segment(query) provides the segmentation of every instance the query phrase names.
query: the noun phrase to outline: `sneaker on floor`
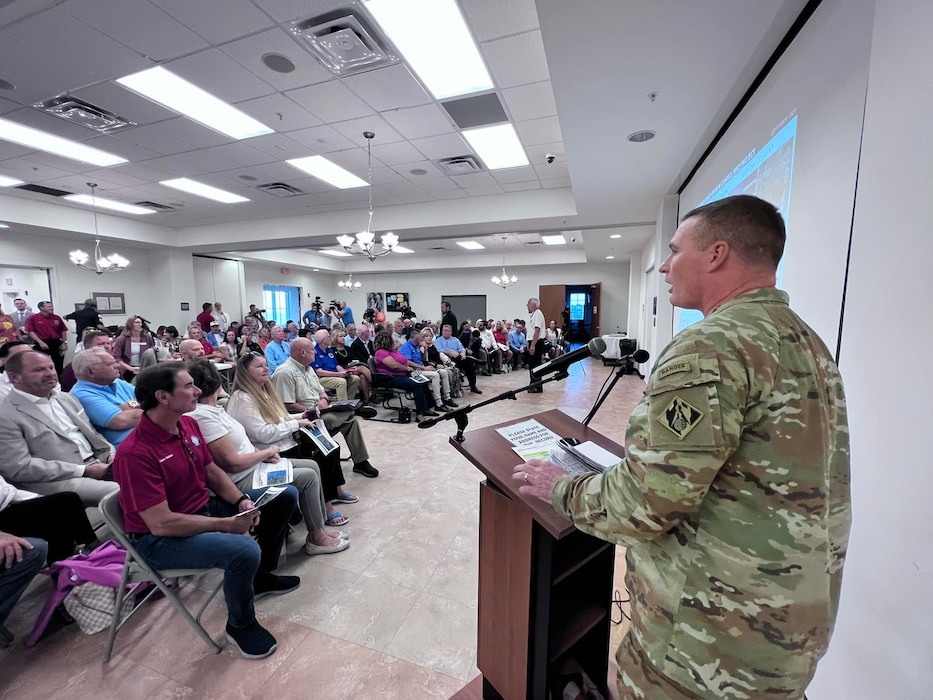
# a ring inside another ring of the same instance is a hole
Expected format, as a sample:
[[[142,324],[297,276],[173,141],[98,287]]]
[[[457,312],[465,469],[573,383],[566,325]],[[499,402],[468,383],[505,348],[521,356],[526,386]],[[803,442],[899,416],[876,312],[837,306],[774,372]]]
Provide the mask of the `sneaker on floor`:
[[[370,419],[375,417],[379,414],[375,409],[370,406],[363,405],[356,410],[356,415],[361,417],[365,419]]]
[[[260,659],[270,656],[277,648],[276,640],[273,635],[260,625],[255,619],[251,624],[242,629],[234,628],[228,623],[225,628],[225,638],[238,648],[242,656],[249,659]]]
[[[289,593],[297,589],[300,585],[300,578],[297,576],[281,576],[266,572],[259,572],[253,580],[254,598],[257,601],[272,595],[281,595]]]
[[[306,554],[313,555],[336,553],[347,549],[350,545],[349,539],[345,539],[340,536],[338,544],[329,546],[327,545],[318,545],[312,542],[306,542],[305,549]]]
[[[460,406],[452,400],[448,399],[444,401],[444,405],[449,407],[452,408],[457,408]]]
[[[353,472],[358,473],[370,478],[377,478],[380,472],[370,464],[368,460],[354,465]]]

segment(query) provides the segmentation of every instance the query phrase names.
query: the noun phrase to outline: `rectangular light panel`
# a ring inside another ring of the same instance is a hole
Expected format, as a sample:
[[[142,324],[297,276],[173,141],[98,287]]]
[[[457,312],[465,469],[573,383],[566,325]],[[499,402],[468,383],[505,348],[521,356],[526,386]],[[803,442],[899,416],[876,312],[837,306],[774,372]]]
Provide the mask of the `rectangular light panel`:
[[[394,253],[405,254],[412,254],[416,251],[402,246],[397,246],[392,249]]]
[[[492,80],[455,0],[363,0],[366,8],[437,100],[493,89]]]
[[[335,257],[352,257],[352,254],[341,250],[332,250],[324,249],[317,252]]]
[[[518,167],[528,165],[529,161],[525,153],[514,127],[511,123],[465,130],[461,133],[490,170]]]
[[[202,183],[186,178],[178,178],[159,182],[159,184],[198,196],[215,201],[228,204],[251,201],[249,199],[206,184]]]
[[[24,182],[10,177],[0,175],[0,187],[5,187],[16,186],[24,184]]]
[[[126,159],[86,145],[4,119],[0,118],[0,139],[4,140],[74,160],[104,167],[128,162]]]
[[[169,109],[179,113],[212,129],[238,140],[274,133],[272,129],[195,85],[163,68],[158,66],[117,79],[117,83]]]
[[[486,247],[474,241],[458,241],[457,244],[463,248],[469,250],[480,250]]]
[[[553,235],[541,235],[542,242],[546,245],[565,245],[566,241],[562,234],[557,234]]]
[[[321,156],[308,157],[286,160],[286,163],[312,176],[340,189],[347,189],[367,186],[368,183],[340,166]]]
[[[139,215],[157,213],[154,210],[114,200],[83,194],[64,195],[64,199],[69,201],[112,210],[124,213]]]

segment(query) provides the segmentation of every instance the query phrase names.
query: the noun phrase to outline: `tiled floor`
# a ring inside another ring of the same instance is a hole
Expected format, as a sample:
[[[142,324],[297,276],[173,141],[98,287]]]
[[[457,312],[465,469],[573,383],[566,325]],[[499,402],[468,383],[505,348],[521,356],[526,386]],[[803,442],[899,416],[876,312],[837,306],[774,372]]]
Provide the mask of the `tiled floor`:
[[[452,422],[421,431],[415,424],[399,425],[367,421],[364,428],[373,463],[382,473],[374,481],[346,471],[351,491],[360,496],[360,504],[340,507],[350,518],[351,547],[343,553],[309,558],[301,552],[302,532],[290,539],[288,561],[281,571],[301,575],[302,587],[290,595],[265,599],[256,605],[261,620],[279,640],[277,653],[262,661],[247,661],[221,639],[225,613],[221,595],[204,614],[205,627],[223,647],[221,654],[211,655],[201,640],[160,600],[139,613],[118,635],[114,657],[105,668],[101,664],[105,633],[85,637],[74,625],[60,630],[29,650],[22,645],[50,586],[43,576],[32,585],[6,624],[17,637],[12,646],[0,654],[0,698],[62,698],[310,698],[326,700],[342,698],[448,698],[476,675],[476,609],[479,472],[448,445]],[[484,426],[556,407],[582,420],[611,370],[593,359],[574,366],[569,379],[546,386],[543,394],[496,403],[470,414],[471,427]],[[622,379],[590,425],[620,442],[630,410],[642,395],[643,381],[630,375]],[[483,396],[465,395],[475,402],[527,382],[527,373],[513,373],[479,378]],[[182,593],[189,604],[203,599],[209,580],[187,586]],[[619,550],[616,587],[624,593],[620,578],[625,566]],[[612,652],[625,629],[614,625]]]

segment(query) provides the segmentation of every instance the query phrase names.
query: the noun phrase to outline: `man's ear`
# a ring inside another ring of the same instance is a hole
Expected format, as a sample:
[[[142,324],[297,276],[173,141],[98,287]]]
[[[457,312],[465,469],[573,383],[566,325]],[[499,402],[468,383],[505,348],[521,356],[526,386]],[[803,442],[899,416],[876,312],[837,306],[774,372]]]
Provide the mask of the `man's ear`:
[[[707,255],[707,271],[712,272],[718,270],[725,262],[731,254],[731,246],[725,241],[716,241],[705,251]]]

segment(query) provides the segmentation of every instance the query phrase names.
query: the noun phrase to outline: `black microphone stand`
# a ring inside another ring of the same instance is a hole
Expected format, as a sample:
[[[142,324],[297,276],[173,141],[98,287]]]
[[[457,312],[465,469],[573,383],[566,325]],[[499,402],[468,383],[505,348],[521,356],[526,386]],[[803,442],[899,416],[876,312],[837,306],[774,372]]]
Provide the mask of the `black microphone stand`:
[[[442,421],[455,419],[458,430],[454,438],[458,442],[465,442],[464,430],[468,427],[468,414],[474,410],[504,399],[517,400],[517,394],[531,389],[540,387],[547,383],[562,380],[569,376],[569,372],[565,370],[557,372],[552,376],[533,382],[526,386],[507,391],[478,403],[464,406],[436,417],[425,420],[418,424],[418,428],[429,428]]]
[[[582,425],[588,425],[620,379],[625,374],[630,367],[634,369],[635,364],[640,364],[635,359],[634,354],[622,360],[622,362],[612,381],[604,392],[598,398],[591,410],[582,421]],[[642,361],[646,361],[651,358],[647,357]]]

